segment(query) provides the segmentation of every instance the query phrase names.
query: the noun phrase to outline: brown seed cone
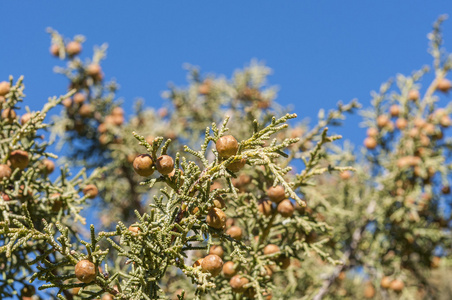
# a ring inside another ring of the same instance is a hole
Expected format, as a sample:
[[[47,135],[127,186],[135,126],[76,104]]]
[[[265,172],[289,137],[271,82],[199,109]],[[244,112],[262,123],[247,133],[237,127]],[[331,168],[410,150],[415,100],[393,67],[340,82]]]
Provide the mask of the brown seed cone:
[[[394,279],[390,284],[390,289],[391,289],[396,292],[400,292],[404,289],[404,285],[403,281],[399,279]]]
[[[8,165],[4,164],[0,164],[0,180],[7,179],[5,178],[10,178],[11,174],[12,174],[12,170],[11,169]]]
[[[431,268],[438,268],[440,266],[441,258],[437,256],[434,256],[431,261]]]
[[[112,300],[114,299],[113,295],[112,295],[108,293],[106,294],[104,294],[101,299],[102,300]]]
[[[20,119],[20,123],[23,125],[27,123],[31,118],[32,114],[30,113],[26,113],[22,115]]]
[[[229,283],[233,292],[237,293],[241,293],[245,291],[245,285],[249,283],[249,280],[241,275],[236,275],[231,278]]]
[[[59,55],[60,48],[58,44],[52,44],[49,49],[49,51],[53,56],[58,57]]]
[[[63,202],[60,200],[55,200],[52,205],[51,211],[52,210],[54,212],[59,212],[60,210],[63,206]]]
[[[419,129],[417,128],[411,128],[409,131],[409,136],[413,138],[417,138],[419,135]]]
[[[451,89],[452,85],[451,81],[445,78],[442,78],[437,81],[437,89],[442,92],[446,93]]]
[[[16,112],[11,108],[7,108],[3,110],[1,114],[2,119],[7,121],[8,124],[12,124],[16,118],[17,116]]]
[[[210,191],[212,191],[216,189],[220,189],[223,188],[222,184],[220,182],[216,181],[212,183],[210,187]]]
[[[52,204],[52,208],[51,208],[53,212],[59,212],[60,210],[63,206],[63,201],[60,199],[61,195],[60,193],[54,193],[49,196],[49,199],[53,202]]]
[[[244,158],[240,159],[242,160],[238,160],[231,163],[226,167],[229,170],[233,172],[237,172],[241,170],[246,164],[247,160]]]
[[[155,136],[150,135],[145,137],[146,142],[147,142],[151,145],[152,145],[155,138],[153,137]]]
[[[403,118],[398,118],[395,123],[396,127],[400,130],[402,130],[406,128],[408,124],[407,120]]]
[[[388,126],[389,121],[390,121],[388,116],[386,115],[380,115],[379,117],[378,115],[376,122],[377,122],[377,126],[381,128],[386,126],[387,124]]]
[[[120,107],[114,107],[111,112],[111,115],[114,116],[124,116],[124,109],[123,109]]]
[[[260,271],[260,276],[264,276],[263,277],[267,276],[271,277],[273,275],[273,271],[271,267],[269,265],[265,265],[263,270]]]
[[[220,257],[221,258],[223,258],[224,252],[223,248],[221,246],[217,245],[212,245],[209,250],[209,254],[214,254]]]
[[[272,213],[272,202],[266,199],[265,199],[258,201],[258,208],[259,212],[265,216],[270,216]]]
[[[283,186],[279,185],[278,185],[274,187],[273,186],[268,188],[267,191],[267,195],[272,202],[277,203],[278,203],[285,199],[285,191]]]
[[[252,287],[247,288],[244,292],[244,296],[248,298],[246,299],[255,299],[256,294],[256,290]]]
[[[208,272],[212,274],[211,275],[215,277],[216,276],[222,271],[223,263],[222,259],[217,255],[213,254],[212,254],[205,256],[201,263],[201,267],[204,272]]]
[[[136,226],[133,226],[137,224],[133,224],[129,226],[128,229],[132,234],[132,235],[136,235],[141,231],[140,227]]]
[[[269,100],[259,100],[257,103],[257,107],[260,109],[265,109],[269,108],[271,103],[270,102]]]
[[[83,190],[83,194],[88,197],[88,198],[93,199],[98,195],[98,188],[93,184],[87,184]]]
[[[226,221],[225,227],[228,228],[234,225],[235,225],[235,220],[232,218],[228,218]]]
[[[158,108],[157,114],[158,114],[160,118],[165,118],[168,114],[168,109],[164,107],[163,107],[159,109]]]
[[[79,292],[81,288],[80,287],[77,287],[73,288],[71,292],[73,295],[77,295]]]
[[[440,125],[445,128],[450,127],[452,123],[452,122],[449,116],[447,115],[445,115],[440,118]]]
[[[99,143],[102,145],[107,145],[110,141],[110,137],[106,134],[101,134],[99,137]]]
[[[173,171],[174,167],[174,162],[171,156],[165,155],[161,155],[163,156],[158,157],[156,163],[156,167],[159,173],[160,173],[163,175],[167,175],[171,173]]]
[[[420,98],[420,94],[418,90],[410,90],[408,93],[408,100],[414,101],[419,99]]]
[[[88,75],[92,77],[97,77],[101,75],[102,69],[99,64],[98,64],[92,63],[94,64],[90,64],[86,69],[87,76]]]
[[[130,164],[132,164],[134,159],[135,159],[136,155],[137,154],[128,154],[126,158],[127,158],[127,162]]]
[[[66,46],[66,51],[69,56],[73,56],[79,54],[82,50],[82,46],[79,42],[75,41],[70,41]]]
[[[400,107],[397,105],[395,104],[391,106],[390,109],[390,115],[393,117],[397,117],[399,115],[400,111]]]
[[[106,124],[113,125],[115,124],[114,120],[114,116],[110,115],[107,115],[104,119],[104,123]]]
[[[236,226],[231,226],[226,232],[226,234],[229,234],[233,239],[237,240],[241,240],[242,238],[242,231],[240,227]]]
[[[97,271],[94,264],[88,260],[81,260],[76,264],[75,269],[75,274],[78,280],[79,280],[84,283],[90,283],[95,280],[97,272]]]
[[[251,176],[244,174],[240,174],[236,180],[235,181],[236,187],[244,187],[251,183]]]
[[[294,128],[290,133],[290,137],[293,138],[301,138],[305,132],[306,131],[302,128]]]
[[[63,99],[61,103],[67,108],[71,107],[72,105],[72,99],[68,98],[64,98],[66,99]]]
[[[206,79],[200,86],[199,84],[198,90],[199,94],[204,95],[209,94],[211,90],[211,86],[212,82],[210,79]]]
[[[421,145],[426,147],[430,145],[430,138],[425,135],[422,134],[420,137],[420,143]]]
[[[226,215],[222,210],[215,207],[211,207],[213,208],[210,208],[206,217],[206,221],[209,226],[214,228],[217,229],[222,229],[225,227],[226,219]]]
[[[260,96],[260,92],[258,89],[247,87],[245,87],[239,96],[241,99],[249,101],[254,100],[262,100]]]
[[[391,120],[387,125],[386,128],[389,132],[393,132],[394,130],[394,124]]]
[[[290,200],[289,199],[285,199],[278,204],[277,209],[278,213],[283,217],[287,218],[292,216],[294,212],[294,206]]]
[[[133,163],[133,167],[136,173],[141,176],[146,177],[150,176],[152,175],[154,171],[152,167],[153,167],[153,161],[150,155],[146,154],[140,154],[134,159]]]
[[[168,178],[172,181],[176,182],[177,179],[175,175],[176,173],[176,169],[172,169],[174,170],[169,174],[168,173]],[[184,184],[184,180],[183,175],[184,174],[183,170],[179,169],[181,175],[180,180],[180,185],[183,185]]]
[[[74,94],[73,99],[74,103],[79,104],[79,105],[83,103],[84,101],[85,103],[86,97],[83,93],[78,92],[80,93],[78,93]]]
[[[86,118],[90,117],[93,113],[93,108],[91,104],[85,104],[81,105],[78,111],[79,115],[84,118]]]
[[[177,296],[181,296],[183,291],[184,291],[184,290],[180,288],[176,290],[173,294],[171,298],[171,300],[178,300],[181,299]],[[184,293],[184,298],[182,299],[188,299],[187,297],[187,293]]]
[[[285,270],[286,269],[290,266],[291,262],[291,261],[290,257],[284,256],[286,255],[281,255],[277,260],[278,264],[279,264],[281,269]]]
[[[104,123],[100,123],[98,126],[97,131],[102,134],[107,132],[108,129],[106,124]],[[134,158],[136,157],[134,156],[133,155],[133,159],[129,162],[132,163]]]
[[[367,283],[364,289],[364,297],[368,299],[374,298],[376,291],[374,287],[371,283]]]
[[[305,239],[307,243],[312,243],[316,241],[318,236],[316,232],[315,231],[311,231],[310,233],[306,235]]]
[[[442,116],[447,115],[447,111],[443,108],[438,108],[434,110],[433,115],[434,117],[439,118]]]
[[[10,83],[6,81],[2,81],[1,83],[0,81],[0,96],[4,96],[9,93],[10,89]]]
[[[6,194],[2,192],[0,192],[1,198],[5,201],[10,201],[11,200],[9,196]]]
[[[371,150],[376,148],[377,144],[377,140],[375,138],[371,137],[366,137],[364,141],[364,145],[366,148]]]
[[[268,245],[264,247],[263,251],[264,255],[269,255],[274,254],[280,252],[280,249],[277,245],[273,244],[268,244]]]
[[[120,115],[113,115],[111,116],[112,118],[112,123],[117,126],[121,126],[123,124],[125,120],[124,116]]]
[[[263,292],[263,294],[262,294],[265,300],[270,300],[272,299],[272,295],[271,293],[267,291],[268,292]]]
[[[202,258],[198,259],[198,260],[194,262],[193,267],[197,267],[201,266],[203,259],[204,258]]]
[[[27,167],[29,163],[29,159],[28,152],[27,152],[23,150],[13,150],[10,155],[9,160],[11,164],[12,169],[14,169],[18,168],[22,170],[26,168]]]
[[[234,155],[236,155],[238,148],[238,143],[236,139],[231,135],[228,135],[221,137],[217,140],[216,145],[216,149],[218,153],[221,158],[228,158]]]
[[[213,202],[214,206],[220,209],[222,209],[226,207],[225,202],[223,198],[219,196],[213,200]]]
[[[435,125],[431,123],[428,123],[424,126],[423,131],[426,135],[432,136],[434,133],[435,135],[436,129]]]
[[[239,271],[235,268],[235,264],[231,261],[227,261],[223,266],[223,274],[226,278],[230,278],[234,276]]]
[[[353,174],[352,172],[347,170],[347,171],[340,172],[340,174],[339,174],[341,179],[346,180],[350,179]]]
[[[418,117],[418,119],[417,117],[414,121],[415,128],[416,127],[420,129],[424,127],[427,123],[423,118]]]
[[[26,190],[24,185],[20,185],[18,193],[18,195],[16,195],[20,198],[24,198],[23,199],[31,197],[33,194],[31,189],[29,186]]]

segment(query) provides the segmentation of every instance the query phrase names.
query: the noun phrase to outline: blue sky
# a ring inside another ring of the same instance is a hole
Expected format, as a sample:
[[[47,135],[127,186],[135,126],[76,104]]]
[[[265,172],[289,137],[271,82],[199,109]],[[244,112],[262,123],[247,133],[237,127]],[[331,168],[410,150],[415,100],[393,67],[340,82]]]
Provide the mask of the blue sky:
[[[452,10],[450,1],[279,1],[261,1],[134,1],[133,5],[125,2],[109,1],[73,2],[6,1],[2,2],[2,17],[0,21],[0,80],[6,80],[10,74],[16,76],[25,75],[27,102],[33,109],[39,109],[49,96],[64,93],[68,83],[62,76],[53,73],[52,67],[60,62],[48,54],[49,38],[45,30],[49,25],[68,37],[81,33],[87,37],[83,54],[91,54],[93,46],[105,42],[109,44],[108,56],[103,66],[107,79],[116,78],[122,87],[117,95],[125,99],[125,107],[131,109],[133,100],[143,96],[147,105],[158,106],[162,101],[160,94],[170,81],[185,85],[186,73],[181,66],[185,63],[200,66],[203,71],[231,75],[234,69],[242,67],[254,58],[266,62],[274,71],[269,82],[280,87],[278,102],[285,105],[292,104],[300,117],[315,117],[320,108],[332,108],[338,100],[347,101],[356,97],[366,105],[370,100],[369,91],[378,89],[381,83],[399,72],[406,74],[432,61],[427,51],[427,35],[436,17]],[[365,131],[356,129],[360,118],[351,118],[346,128],[335,130],[359,144]],[[452,44],[452,19],[444,24],[446,47]]]

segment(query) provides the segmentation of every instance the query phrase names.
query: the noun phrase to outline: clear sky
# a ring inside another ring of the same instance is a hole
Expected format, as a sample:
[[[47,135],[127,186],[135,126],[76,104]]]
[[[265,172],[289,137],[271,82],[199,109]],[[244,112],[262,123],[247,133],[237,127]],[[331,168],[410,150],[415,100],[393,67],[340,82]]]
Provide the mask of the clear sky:
[[[0,31],[0,80],[6,80],[10,74],[16,76],[25,75],[27,102],[35,110],[50,96],[64,93],[68,82],[61,75],[53,74],[52,67],[60,62],[49,55],[49,38],[45,30],[49,25],[69,38],[80,33],[87,37],[83,54],[91,54],[93,46],[105,42],[109,44],[108,56],[103,66],[107,79],[116,78],[122,87],[117,95],[124,98],[126,108],[131,109],[134,98],[143,97],[147,105],[158,106],[162,101],[160,94],[170,81],[180,85],[185,83],[186,73],[181,66],[185,63],[201,66],[202,71],[230,75],[237,68],[241,68],[253,58],[266,62],[275,71],[269,81],[280,87],[278,102],[285,105],[292,104],[300,117],[314,117],[320,108],[332,108],[338,100],[347,101],[355,97],[367,106],[370,98],[369,93],[372,89],[378,89],[381,83],[399,72],[406,74],[432,61],[427,51],[427,34],[438,15],[452,12],[452,4],[449,0],[439,1],[276,1],[250,1],[57,1],[3,1],[1,6]],[[363,130],[355,131],[360,119],[352,118],[346,127],[338,131],[359,144],[364,134]],[[452,50],[452,19],[444,24],[446,45]]]

